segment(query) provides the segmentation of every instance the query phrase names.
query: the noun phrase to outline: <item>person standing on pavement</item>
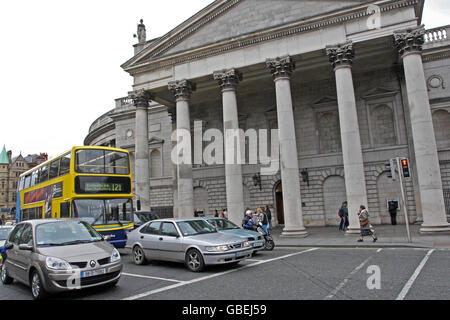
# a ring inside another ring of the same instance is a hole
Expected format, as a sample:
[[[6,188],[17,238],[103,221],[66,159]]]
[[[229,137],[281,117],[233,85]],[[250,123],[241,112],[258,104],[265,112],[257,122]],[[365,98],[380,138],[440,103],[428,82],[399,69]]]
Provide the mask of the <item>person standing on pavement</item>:
[[[345,202],[343,202],[341,207],[339,210],[339,216],[341,219],[339,227],[340,232],[341,231],[345,231],[349,225],[348,216],[348,204],[346,200]]]
[[[215,211],[214,217],[219,217],[219,214],[217,208]]]
[[[391,217],[391,221],[392,225],[397,225],[396,217],[398,208],[398,203],[394,201],[390,200],[388,204],[388,210]]]
[[[271,212],[268,205],[266,205],[265,209],[265,213],[267,217],[268,221],[268,229],[271,230],[272,228],[272,221],[271,223],[272,217]]]
[[[363,242],[363,237],[366,236],[371,236],[373,240],[375,243],[378,239],[375,235],[371,228],[371,227],[369,219],[369,215],[368,211],[364,205],[361,205],[358,214],[360,225],[361,232],[360,237],[360,239],[356,242]]]
[[[262,207],[259,207],[256,212],[257,214],[257,221],[261,223],[264,230],[268,233],[268,218],[265,212]]]
[[[223,210],[220,217],[224,219],[228,219],[228,215],[226,207],[224,210],[223,208]]]

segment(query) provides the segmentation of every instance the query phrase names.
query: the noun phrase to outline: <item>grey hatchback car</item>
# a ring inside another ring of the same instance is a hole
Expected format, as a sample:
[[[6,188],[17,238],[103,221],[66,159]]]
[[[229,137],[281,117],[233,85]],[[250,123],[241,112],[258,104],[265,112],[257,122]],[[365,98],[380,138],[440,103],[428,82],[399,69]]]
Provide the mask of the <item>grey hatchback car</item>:
[[[53,293],[102,285],[114,285],[118,282],[121,275],[122,265],[120,254],[111,244],[86,222],[78,220],[67,220],[48,219],[44,220],[31,220],[17,224],[11,232],[5,245],[6,255],[0,275],[1,282],[6,285],[12,283],[14,279],[31,287],[31,293],[34,299],[42,299],[49,293]]]
[[[202,271],[206,265],[229,264],[238,262],[251,257],[254,249],[247,240],[236,236],[219,233],[212,225],[201,219],[160,219],[149,222],[129,233],[126,248],[132,252],[132,258],[135,263],[139,265],[143,264],[148,260],[161,260],[179,262],[184,262],[189,269],[194,272]]]

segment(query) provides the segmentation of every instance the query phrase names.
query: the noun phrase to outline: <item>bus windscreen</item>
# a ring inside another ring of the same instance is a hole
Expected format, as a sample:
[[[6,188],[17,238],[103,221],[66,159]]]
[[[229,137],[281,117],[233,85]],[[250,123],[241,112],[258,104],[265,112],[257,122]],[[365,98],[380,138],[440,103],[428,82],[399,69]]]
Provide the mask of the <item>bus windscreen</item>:
[[[128,154],[123,152],[107,150],[91,149],[81,149],[76,151],[75,170],[77,173],[94,174],[107,174],[128,175],[130,172]]]

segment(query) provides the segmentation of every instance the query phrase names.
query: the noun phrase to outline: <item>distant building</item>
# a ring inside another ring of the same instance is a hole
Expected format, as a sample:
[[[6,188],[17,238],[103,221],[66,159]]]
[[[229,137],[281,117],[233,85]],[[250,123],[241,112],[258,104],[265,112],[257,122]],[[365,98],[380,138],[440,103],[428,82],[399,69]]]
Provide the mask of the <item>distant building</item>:
[[[0,216],[14,214],[15,212],[17,197],[17,193],[16,193],[19,177],[23,173],[43,162],[47,160],[48,156],[44,153],[37,155],[28,155],[26,158],[21,155],[12,158],[12,151],[7,152],[5,146],[4,147],[0,154]]]

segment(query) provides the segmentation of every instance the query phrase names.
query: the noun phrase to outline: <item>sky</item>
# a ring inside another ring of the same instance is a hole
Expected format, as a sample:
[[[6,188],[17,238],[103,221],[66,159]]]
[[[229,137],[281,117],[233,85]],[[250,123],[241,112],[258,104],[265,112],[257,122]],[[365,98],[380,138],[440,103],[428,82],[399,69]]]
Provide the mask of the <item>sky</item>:
[[[18,1],[2,1],[0,8],[0,150],[5,144],[7,150],[13,150],[13,156],[46,152],[51,158],[75,146],[82,145],[91,125],[98,117],[114,108],[114,99],[126,96],[132,88],[132,78],[119,66],[133,56],[133,46],[137,41],[133,36],[136,31],[139,20],[143,18],[147,31],[147,40],[162,36],[214,1],[212,0],[77,0],[22,0]],[[423,21],[427,29],[450,24],[450,0],[426,0]]]

